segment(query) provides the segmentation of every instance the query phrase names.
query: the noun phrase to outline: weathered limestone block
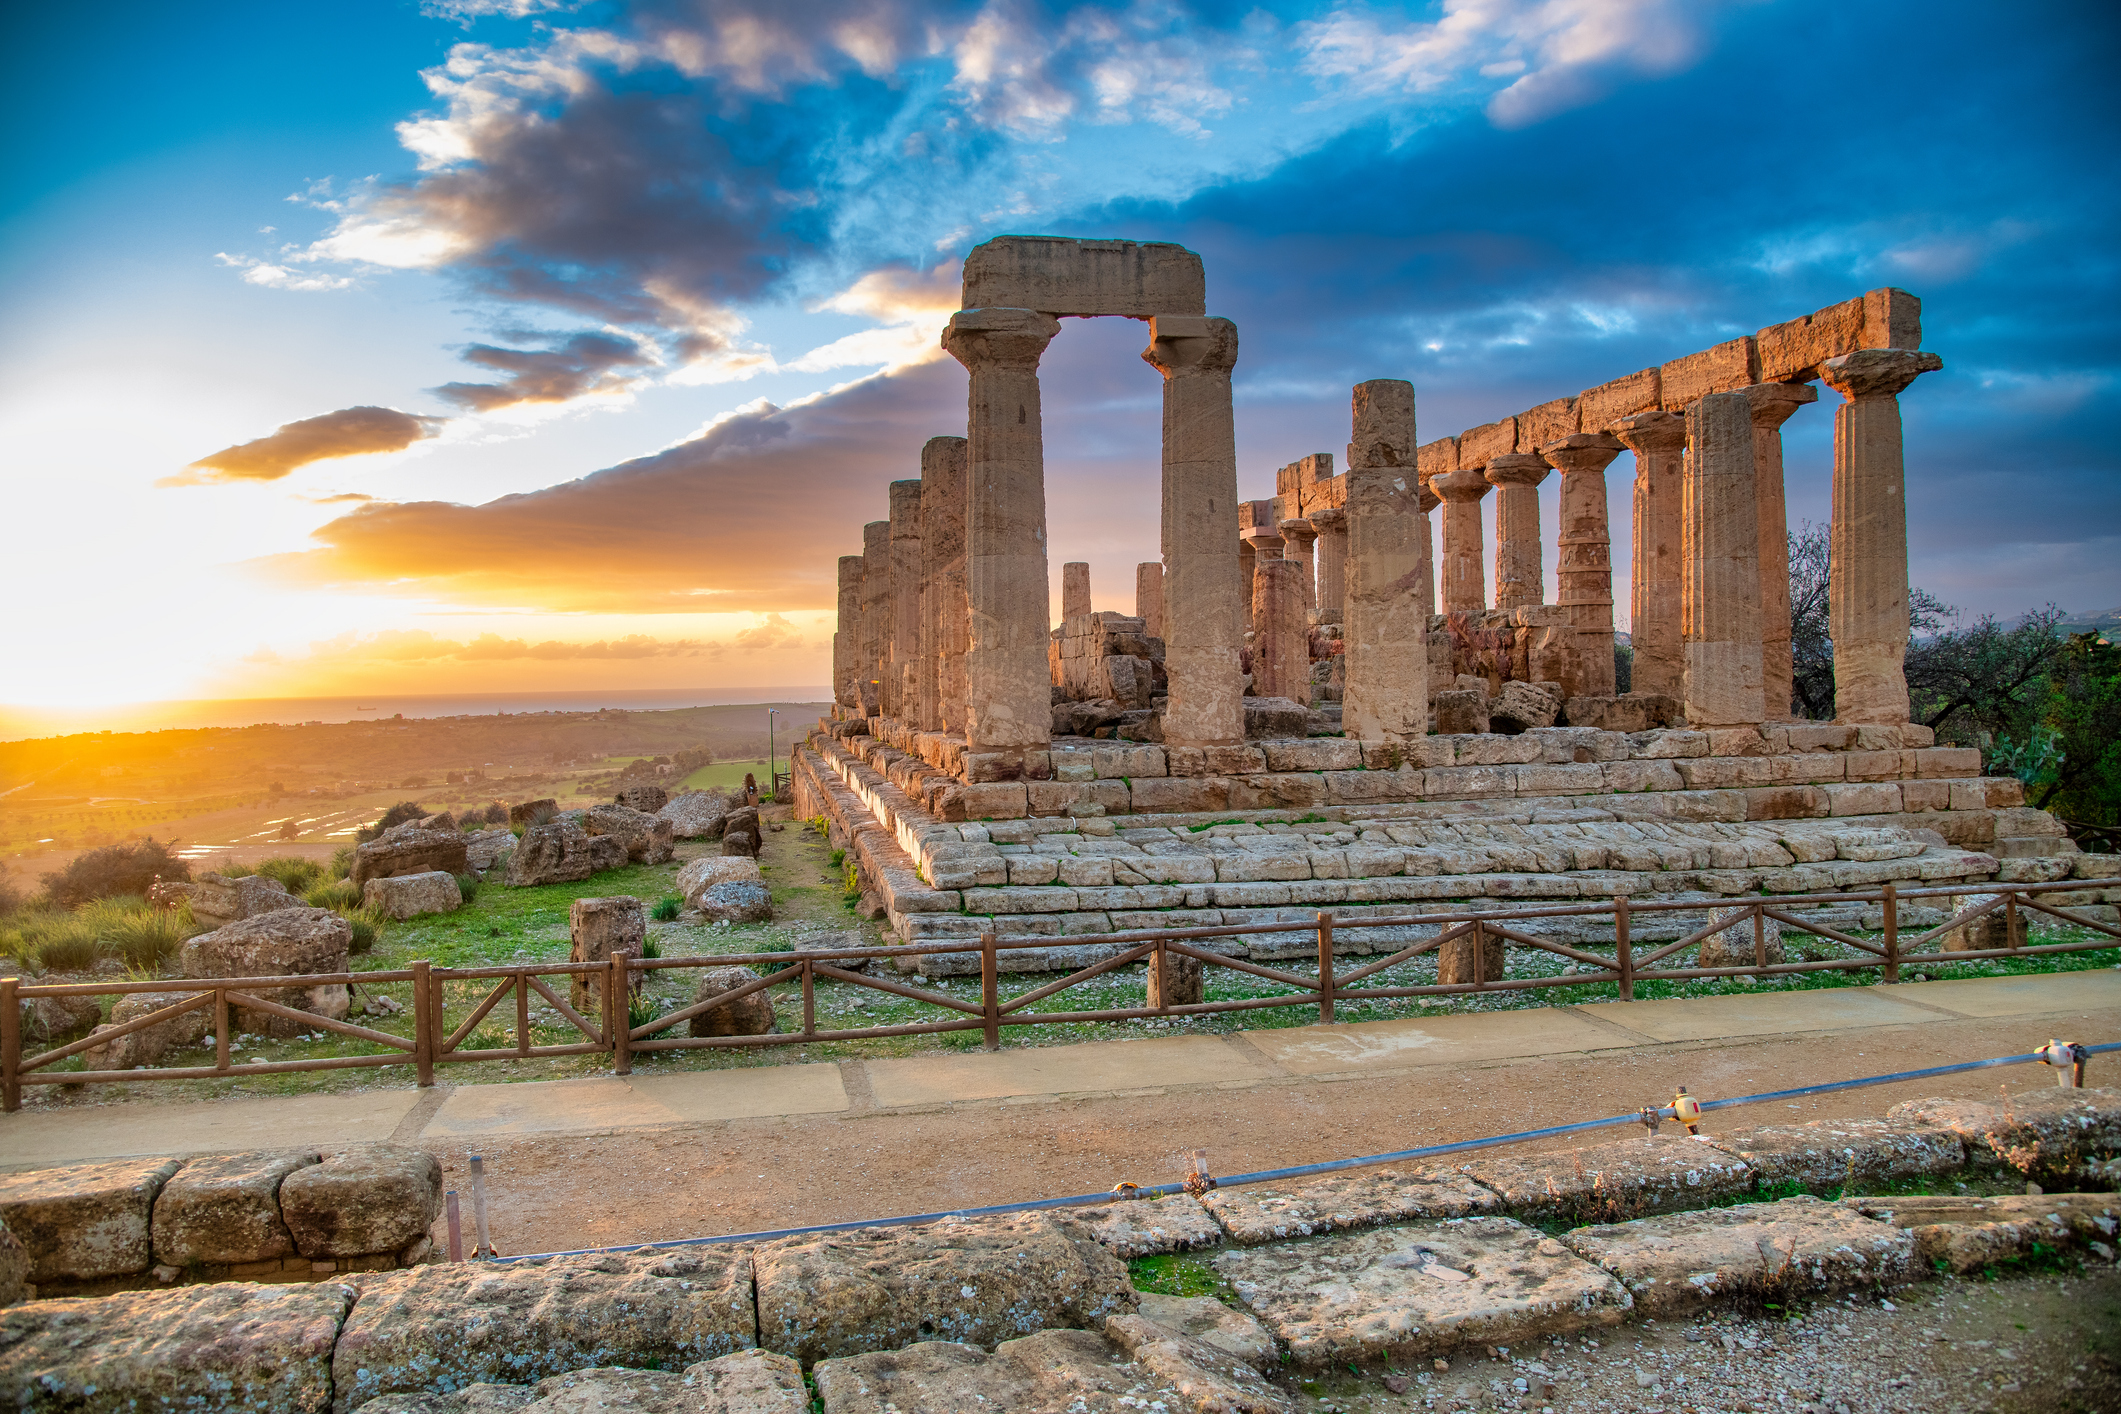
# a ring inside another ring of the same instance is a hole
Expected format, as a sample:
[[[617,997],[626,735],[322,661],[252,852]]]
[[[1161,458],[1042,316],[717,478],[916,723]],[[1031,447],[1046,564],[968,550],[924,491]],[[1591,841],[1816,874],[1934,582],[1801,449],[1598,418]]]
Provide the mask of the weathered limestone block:
[[[640,898],[629,896],[575,898],[570,907],[571,962],[607,962],[619,952],[637,960],[645,955],[646,919]],[[577,973],[570,976],[570,1003],[577,1011],[591,1016],[602,1004],[604,980],[601,975]],[[632,990],[638,991],[641,979],[632,978]]]
[[[1164,1402],[1186,1409],[1202,1411],[1239,1411],[1243,1414],[1294,1414],[1296,1403],[1292,1397],[1262,1380],[1259,1366],[1214,1342],[1198,1338],[1163,1323],[1137,1315],[1114,1315],[1105,1322],[1105,1336],[1154,1379],[1169,1384],[1175,1397]]]
[[[1204,1000],[1205,984],[1205,964],[1200,958],[1174,951],[1165,953],[1159,965],[1154,954],[1150,955],[1147,977],[1146,1005],[1152,1007],[1174,1006],[1199,1004]]]
[[[595,873],[624,866],[628,857],[624,841],[612,836],[590,836],[577,821],[569,819],[528,827],[520,838],[510,860],[506,881],[509,886],[531,886],[588,879]]]
[[[1742,919],[1703,940],[1699,946],[1695,965],[1703,968],[1745,966],[1782,963],[1785,959],[1780,922],[1771,918],[1763,918],[1757,940],[1752,918]]]
[[[347,919],[325,908],[283,909],[234,922],[184,943],[181,954],[184,974],[192,978],[261,977],[346,973],[353,933]],[[350,996],[345,983],[259,990],[260,999],[334,1019],[343,1019],[350,1010]],[[290,1038],[306,1029],[301,1021],[241,1008],[236,1024],[243,1030]]]
[[[1436,734],[1445,735],[1475,734],[1488,732],[1490,724],[1489,712],[1490,696],[1485,692],[1453,689],[1435,693],[1431,699]]]
[[[1618,1324],[1633,1304],[1624,1288],[1609,1274],[1575,1256],[1561,1243],[1508,1218],[1482,1217],[1419,1223],[1292,1244],[1232,1250],[1215,1257],[1213,1264],[1302,1366],[1389,1356],[1404,1358],[1467,1343],[1512,1345],[1540,1335]]]
[[[344,1414],[379,1396],[394,1393],[448,1393],[477,1383],[522,1384],[595,1366],[678,1369],[756,1346],[749,1249],[717,1245],[505,1263],[433,1264],[366,1278],[330,1361],[335,1411]]]
[[[807,1414],[812,1406],[798,1364],[784,1356],[753,1348],[690,1366],[681,1373],[616,1367],[587,1369],[545,1378],[534,1386],[479,1384],[446,1394],[391,1394],[363,1404],[356,1414]]]
[[[778,1030],[769,989],[761,989],[692,1017],[689,1023],[689,1034],[695,1037],[768,1034]],[[692,1003],[704,1002],[756,981],[759,975],[743,965],[702,969]]]
[[[2011,1095],[2007,1108],[1968,1100],[1930,1099],[1903,1102],[1887,1112],[1887,1119],[1936,1126],[1956,1134],[1965,1143],[1970,1164],[2005,1168],[2052,1187],[2087,1175],[2121,1151],[2121,1089],[2063,1089],[2058,1087]]]
[[[722,841],[724,855],[756,858],[760,850],[761,839],[757,808],[753,805],[731,811],[724,819]]]
[[[355,1293],[344,1283],[276,1285],[225,1283],[149,1292],[127,1292],[91,1300],[34,1301],[0,1310],[0,1387],[23,1409],[78,1411],[82,1414],[125,1414],[149,1410],[225,1411],[229,1414],[322,1414],[333,1407],[333,1345]]]
[[[1137,1295],[1139,1318],[1208,1344],[1262,1373],[1271,1372],[1279,1363],[1279,1354],[1272,1336],[1258,1320],[1211,1297],[1180,1297],[1144,1292]]]
[[[1288,698],[1270,697],[1245,697],[1243,701],[1244,730],[1247,739],[1302,738],[1308,734],[1310,720],[1309,710],[1302,704]]]
[[[453,829],[431,829],[416,821],[393,828],[380,838],[357,846],[350,878],[356,887],[363,887],[369,879],[433,871],[455,874],[467,872],[467,847],[464,835]]]
[[[1744,1298],[1779,1300],[1906,1283],[1914,1276],[1915,1241],[1908,1233],[1842,1205],[1805,1195],[1774,1202],[1674,1214],[1615,1224],[1578,1228],[1561,1236],[1563,1245],[1618,1278],[1642,1314],[1654,1318],[1677,1317]]]
[[[688,907],[699,910],[707,922],[742,923],[769,921],[773,916],[772,898],[755,860],[744,856],[703,856],[688,863],[678,872],[676,884]]]
[[[414,917],[455,911],[462,903],[461,891],[455,876],[438,871],[370,878],[363,887],[362,900],[364,906],[378,909],[390,918],[403,921]]]
[[[1438,985],[1456,985],[1500,980],[1506,973],[1506,941],[1500,936],[1484,933],[1477,938],[1467,935],[1444,941],[1437,950]]]
[[[1955,1133],[1929,1125],[1884,1119],[1822,1120],[1787,1126],[1765,1126],[1716,1134],[1713,1145],[1743,1160],[1763,1187],[1794,1181],[1812,1190],[1836,1190],[1848,1184],[1881,1184],[1929,1174],[1955,1172],[1966,1164],[1965,1146]]]
[[[669,795],[663,787],[655,784],[633,784],[622,787],[616,792],[615,799],[618,805],[634,811],[653,815],[659,813],[669,801]]]
[[[712,838],[719,833],[728,810],[727,800],[720,792],[688,791],[673,798],[655,813],[671,824],[674,837],[686,839]]]
[[[1190,1250],[1219,1245],[1224,1231],[1201,1203],[1187,1194],[1173,1194],[1153,1199],[1121,1200],[1070,1210],[1070,1214],[1101,1244],[1122,1259]]]
[[[95,996],[57,996],[53,997],[23,997],[20,1002],[19,1013],[21,1033],[25,1041],[58,1042],[72,1039],[95,1028],[101,1018],[100,1004]]]
[[[1146,318],[1156,315],[1204,315],[1205,277],[1200,256],[1173,243],[1010,235],[998,237],[975,247],[964,262],[963,309],[1001,308],[1034,310],[1055,316],[1114,316]]]
[[[755,1250],[760,1344],[812,1362],[843,1354],[900,1347],[927,1336],[948,1336],[985,1345],[1051,1328],[1100,1327],[1107,1316],[1132,1311],[1134,1296],[1123,1266],[1085,1227],[1066,1214],[1023,1214],[975,1219],[951,1219],[915,1228],[873,1228],[779,1239]]]
[[[280,1211],[280,1187],[288,1174],[320,1162],[315,1150],[253,1152],[192,1158],[162,1189],[153,1206],[151,1230],[154,1261],[159,1265],[182,1267],[198,1264],[231,1265],[284,1258],[295,1254],[295,1244]]]
[[[1502,1200],[1478,1183],[1446,1168],[1411,1171],[1367,1170],[1317,1179],[1293,1185],[1257,1186],[1212,1190],[1202,1202],[1235,1241],[1246,1246],[1418,1219],[1441,1219],[1494,1214],[1500,1210]]]
[[[211,1006],[203,1006],[95,1046],[82,1053],[88,1070],[118,1070],[154,1064],[170,1051],[195,1046],[211,1032],[213,1013]],[[133,993],[119,998],[113,1006],[110,1026],[96,1028],[99,1033],[186,1001],[198,993],[174,992]]]
[[[1051,1330],[999,1344],[992,1355],[974,1345],[931,1340],[899,1351],[880,1351],[821,1362],[813,1373],[826,1414],[960,1414],[969,1410],[1067,1411],[1071,1414],[1113,1414],[1136,1409],[1278,1411],[1288,1405],[1233,1403],[1221,1389],[1222,1404],[1182,1398],[1176,1388],[1126,1357],[1102,1335],[1076,1330]]]
[[[1501,694],[1489,703],[1488,710],[1492,730],[1514,733],[1553,726],[1565,703],[1558,684],[1513,680],[1504,684]]]
[[[29,1281],[31,1262],[29,1254],[22,1243],[4,1223],[0,1221],[0,1308],[34,1297],[36,1291]]]
[[[289,893],[279,881],[263,875],[250,875],[229,879],[217,873],[205,873],[192,883],[189,899],[194,920],[210,928],[217,928],[227,923],[281,909],[302,907],[302,901]]]
[[[583,814],[583,827],[590,836],[609,836],[621,840],[625,845],[628,859],[633,863],[656,864],[667,862],[672,856],[673,823],[623,804],[594,806]]]
[[[1612,1221],[1748,1192],[1753,1187],[1753,1171],[1741,1160],[1697,1139],[1662,1135],[1623,1140],[1555,1154],[1517,1156],[1502,1152],[1459,1166],[1460,1170],[1499,1194],[1506,1211],[1520,1215]]]
[[[352,1146],[317,1164],[297,1167],[283,1177],[279,1186],[279,1211],[299,1253],[313,1259],[395,1253],[425,1236],[442,1209],[442,1177],[439,1163],[429,1153],[408,1147],[377,1143]]]
[[[516,841],[512,831],[500,827],[466,833],[466,864],[470,871],[482,877],[514,849]]]
[[[1918,1263],[1927,1268],[1941,1262],[1955,1272],[1963,1273],[2032,1255],[2036,1242],[2053,1251],[2067,1251],[2097,1240],[2112,1246],[2121,1227],[2121,1204],[2111,1192],[1987,1197],[1920,1195],[1844,1199],[1844,1206],[1909,1233]]]
[[[146,1271],[150,1257],[149,1214],[157,1194],[181,1165],[181,1160],[149,1157],[78,1164],[0,1175],[0,1218],[29,1255],[31,1281],[91,1280]]]

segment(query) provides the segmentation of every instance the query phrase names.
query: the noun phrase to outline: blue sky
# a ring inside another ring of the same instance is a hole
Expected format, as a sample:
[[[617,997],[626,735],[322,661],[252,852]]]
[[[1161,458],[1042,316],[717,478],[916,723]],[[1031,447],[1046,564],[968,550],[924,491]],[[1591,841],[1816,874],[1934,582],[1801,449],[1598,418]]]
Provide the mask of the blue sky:
[[[1275,465],[1346,442],[1348,385],[1373,376],[1414,380],[1425,441],[1890,283],[1923,297],[1925,341],[1947,364],[1905,396],[1914,581],[1972,613],[2121,606],[2116,367],[2115,23],[2110,7],[1485,0],[1416,5],[598,3],[468,0],[446,5],[111,7],[19,17],[0,96],[16,144],[0,205],[0,423],[16,522],[10,683],[0,700],[59,704],[186,696],[824,681],[833,569],[932,434],[962,430],[964,373],[934,348],[969,246],[1009,230],[1180,241],[1206,257],[1211,311],[1237,320],[1240,483],[1268,495]],[[1100,607],[1131,607],[1132,563],[1155,556],[1157,380],[1139,361],[1139,324],[1071,321],[1045,360],[1052,559],[1090,559]],[[1832,394],[1787,425],[1791,521],[1826,519]],[[187,648],[144,675],[107,645],[139,632],[146,603],[184,623]],[[1628,457],[1611,474],[1623,564]]]

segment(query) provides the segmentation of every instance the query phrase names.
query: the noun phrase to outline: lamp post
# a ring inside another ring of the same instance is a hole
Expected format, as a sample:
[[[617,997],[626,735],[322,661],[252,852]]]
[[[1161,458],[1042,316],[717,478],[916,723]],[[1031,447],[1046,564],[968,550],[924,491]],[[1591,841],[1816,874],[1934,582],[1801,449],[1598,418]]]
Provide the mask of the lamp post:
[[[775,719],[778,709],[769,709],[769,789],[778,800],[777,746],[775,736]]]

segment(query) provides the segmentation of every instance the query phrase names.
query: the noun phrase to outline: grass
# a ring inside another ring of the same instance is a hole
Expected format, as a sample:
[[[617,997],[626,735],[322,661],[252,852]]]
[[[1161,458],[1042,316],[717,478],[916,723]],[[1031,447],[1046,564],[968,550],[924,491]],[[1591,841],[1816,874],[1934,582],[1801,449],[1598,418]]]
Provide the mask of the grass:
[[[1211,1296],[1232,1307],[1239,1304],[1231,1284],[1205,1262],[1193,1255],[1181,1253],[1138,1257],[1128,1262],[1130,1283],[1138,1291],[1181,1297]]]
[[[129,897],[95,901],[73,910],[29,909],[0,922],[0,952],[42,971],[87,971],[106,958],[120,962],[129,968],[151,970],[174,959],[186,939],[204,930],[192,922],[188,909],[168,910],[150,908],[144,899]]]

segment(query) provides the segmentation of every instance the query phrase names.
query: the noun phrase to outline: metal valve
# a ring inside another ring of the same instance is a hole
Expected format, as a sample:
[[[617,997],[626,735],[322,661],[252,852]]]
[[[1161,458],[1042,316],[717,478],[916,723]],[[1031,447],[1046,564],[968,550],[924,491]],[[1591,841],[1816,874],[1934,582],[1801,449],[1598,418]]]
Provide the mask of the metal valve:
[[[1662,1108],[1655,1106],[1645,1106],[1638,1112],[1638,1118],[1652,1137],[1659,1132],[1663,1118]]]
[[[1690,1136],[1698,1136],[1702,1109],[1699,1101],[1689,1095],[1685,1087],[1681,1085],[1676,1091],[1671,1107],[1675,1120],[1684,1125]]]
[[[2089,1057],[2088,1048],[2082,1044],[2052,1039],[2036,1053],[2043,1062],[2058,1069],[2058,1085],[2063,1088],[2083,1088],[2085,1067]]]

